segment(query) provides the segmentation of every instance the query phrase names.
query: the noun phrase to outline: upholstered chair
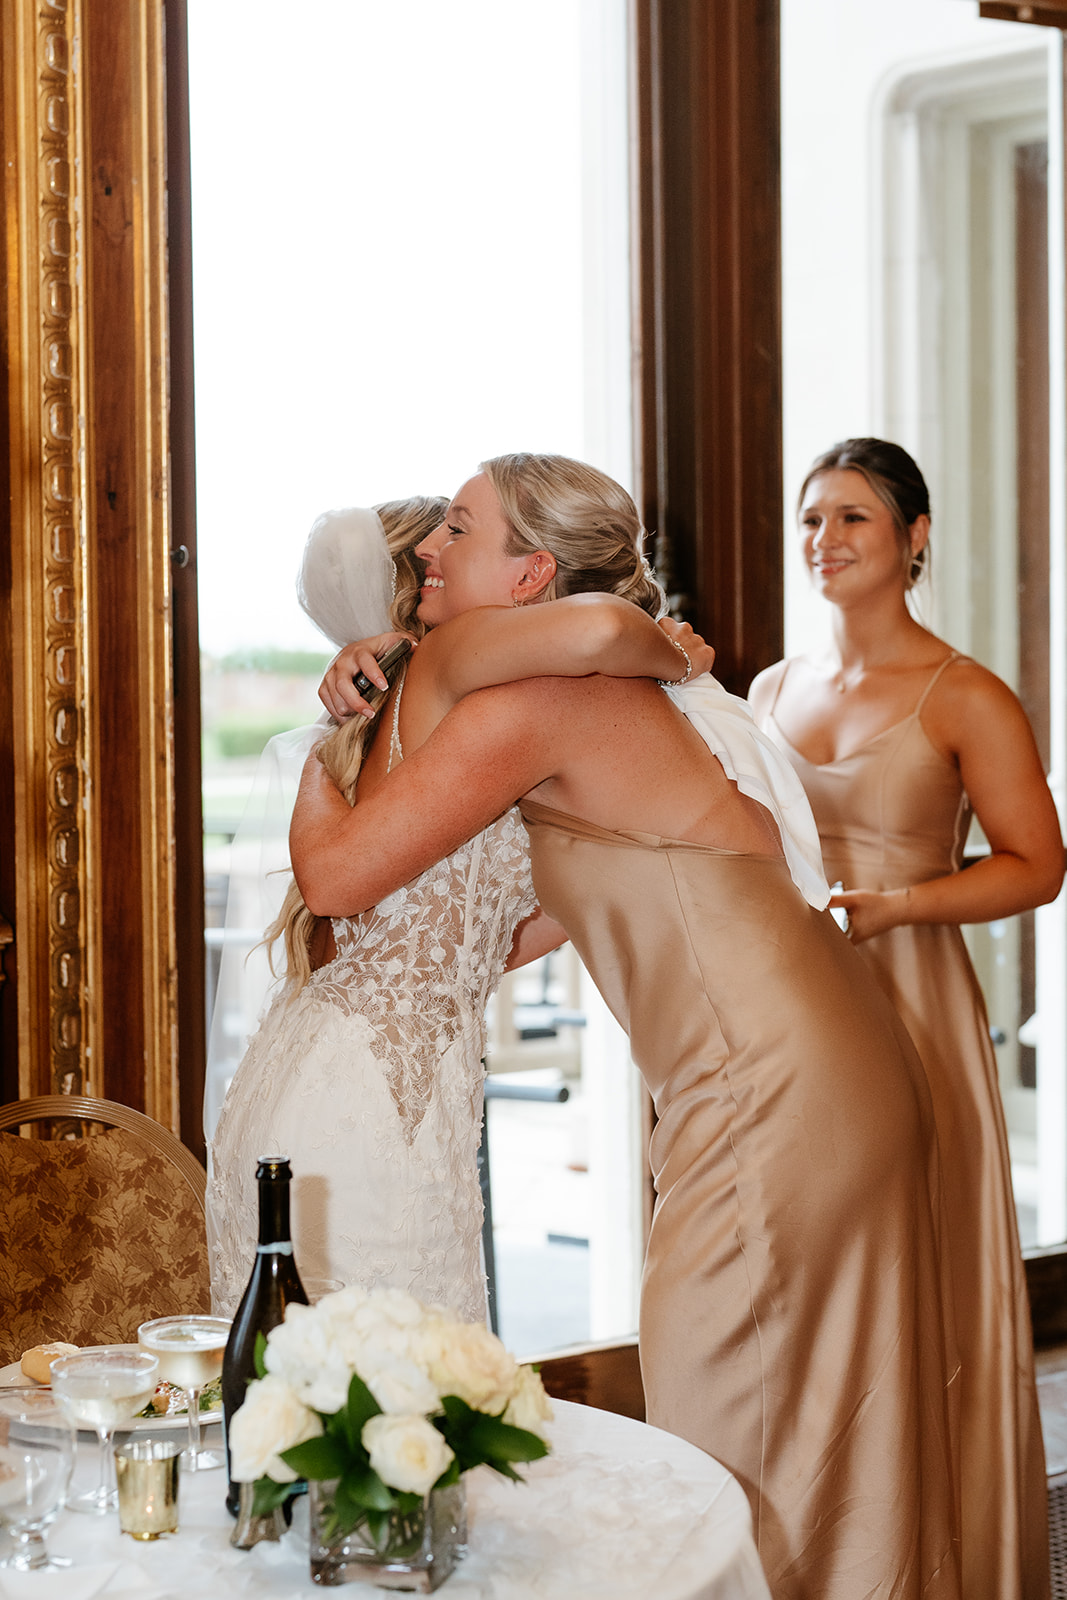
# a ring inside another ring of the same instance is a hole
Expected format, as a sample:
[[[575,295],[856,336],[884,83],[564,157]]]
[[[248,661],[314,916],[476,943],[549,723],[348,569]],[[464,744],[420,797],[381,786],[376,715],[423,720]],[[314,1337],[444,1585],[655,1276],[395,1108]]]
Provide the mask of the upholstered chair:
[[[205,1172],[196,1159],[169,1131],[141,1113],[109,1101],[69,1096],[47,1096],[0,1106],[0,1129],[50,1122],[61,1137],[28,1138],[0,1131],[0,1364],[10,1363],[35,1344],[59,1341],[85,1345],[135,1341],[138,1324],[152,1317],[209,1310],[209,1282],[204,1216]]]

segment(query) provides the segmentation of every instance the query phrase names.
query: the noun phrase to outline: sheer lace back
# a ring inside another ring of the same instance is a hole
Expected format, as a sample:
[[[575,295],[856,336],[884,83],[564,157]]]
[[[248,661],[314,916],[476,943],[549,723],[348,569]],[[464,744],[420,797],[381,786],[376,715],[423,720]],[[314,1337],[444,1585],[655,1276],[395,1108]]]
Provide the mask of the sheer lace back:
[[[388,1083],[407,1143],[413,1141],[432,1097],[437,1062],[465,1031],[473,1028],[479,1060],[484,1050],[484,1010],[502,975],[517,924],[535,909],[535,900],[529,875],[527,837],[517,809],[511,809],[484,831],[360,917],[333,920],[337,957],[310,980],[320,995],[348,1015],[359,1012],[374,1028]],[[405,678],[401,675],[394,698],[388,769],[404,758],[399,735],[399,716]]]
[[[511,810],[485,831],[359,918],[334,920],[337,958],[310,980],[320,996],[349,1015],[360,1013],[376,1031],[376,1049],[385,1057],[386,1076],[408,1143],[414,1138],[433,1093],[437,1061],[465,1030],[475,1030],[479,1059],[484,1046],[484,1007],[500,980],[518,921],[531,913],[535,903],[526,863],[526,833],[516,810]],[[526,890],[517,906],[512,894],[522,879]]]

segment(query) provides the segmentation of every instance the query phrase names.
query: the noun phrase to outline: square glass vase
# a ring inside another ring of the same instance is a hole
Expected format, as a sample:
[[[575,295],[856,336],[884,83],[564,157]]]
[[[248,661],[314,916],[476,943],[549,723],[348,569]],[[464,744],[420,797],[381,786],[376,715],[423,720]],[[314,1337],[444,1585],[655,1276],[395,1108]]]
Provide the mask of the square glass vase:
[[[310,1568],[312,1580],[319,1585],[337,1585],[347,1582],[367,1582],[383,1589],[430,1594],[444,1582],[467,1552],[466,1486],[462,1477],[456,1485],[431,1491],[420,1507],[410,1514],[391,1513],[382,1539],[375,1540],[365,1520],[343,1535],[328,1532],[333,1520],[336,1480],[309,1481],[308,1489]]]

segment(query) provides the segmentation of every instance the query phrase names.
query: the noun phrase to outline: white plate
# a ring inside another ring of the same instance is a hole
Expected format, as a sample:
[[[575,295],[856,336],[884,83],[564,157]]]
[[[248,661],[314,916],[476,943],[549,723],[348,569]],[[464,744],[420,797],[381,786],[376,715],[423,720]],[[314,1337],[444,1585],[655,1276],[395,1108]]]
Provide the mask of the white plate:
[[[185,1412],[149,1418],[138,1417],[131,1426],[136,1429],[188,1429],[188,1418]],[[20,1387],[39,1388],[44,1387],[23,1375],[19,1362],[0,1367],[0,1387]],[[222,1422],[222,1409],[200,1412],[201,1427]],[[121,1428],[115,1431],[126,1431]]]

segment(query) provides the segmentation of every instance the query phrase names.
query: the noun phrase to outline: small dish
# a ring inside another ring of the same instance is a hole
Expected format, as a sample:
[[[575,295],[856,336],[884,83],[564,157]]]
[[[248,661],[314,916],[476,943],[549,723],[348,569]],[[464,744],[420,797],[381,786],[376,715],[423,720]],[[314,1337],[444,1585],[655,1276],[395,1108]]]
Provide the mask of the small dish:
[[[161,1429],[165,1430],[188,1429],[187,1415],[184,1410],[178,1413],[171,1413],[154,1417],[139,1417],[130,1425],[132,1430]],[[20,1363],[16,1362],[0,1368],[0,1387],[45,1388],[23,1375]],[[208,1411],[202,1411],[200,1415],[201,1427],[222,1422],[222,1409],[218,1408]],[[126,1432],[121,1427],[118,1432]]]

